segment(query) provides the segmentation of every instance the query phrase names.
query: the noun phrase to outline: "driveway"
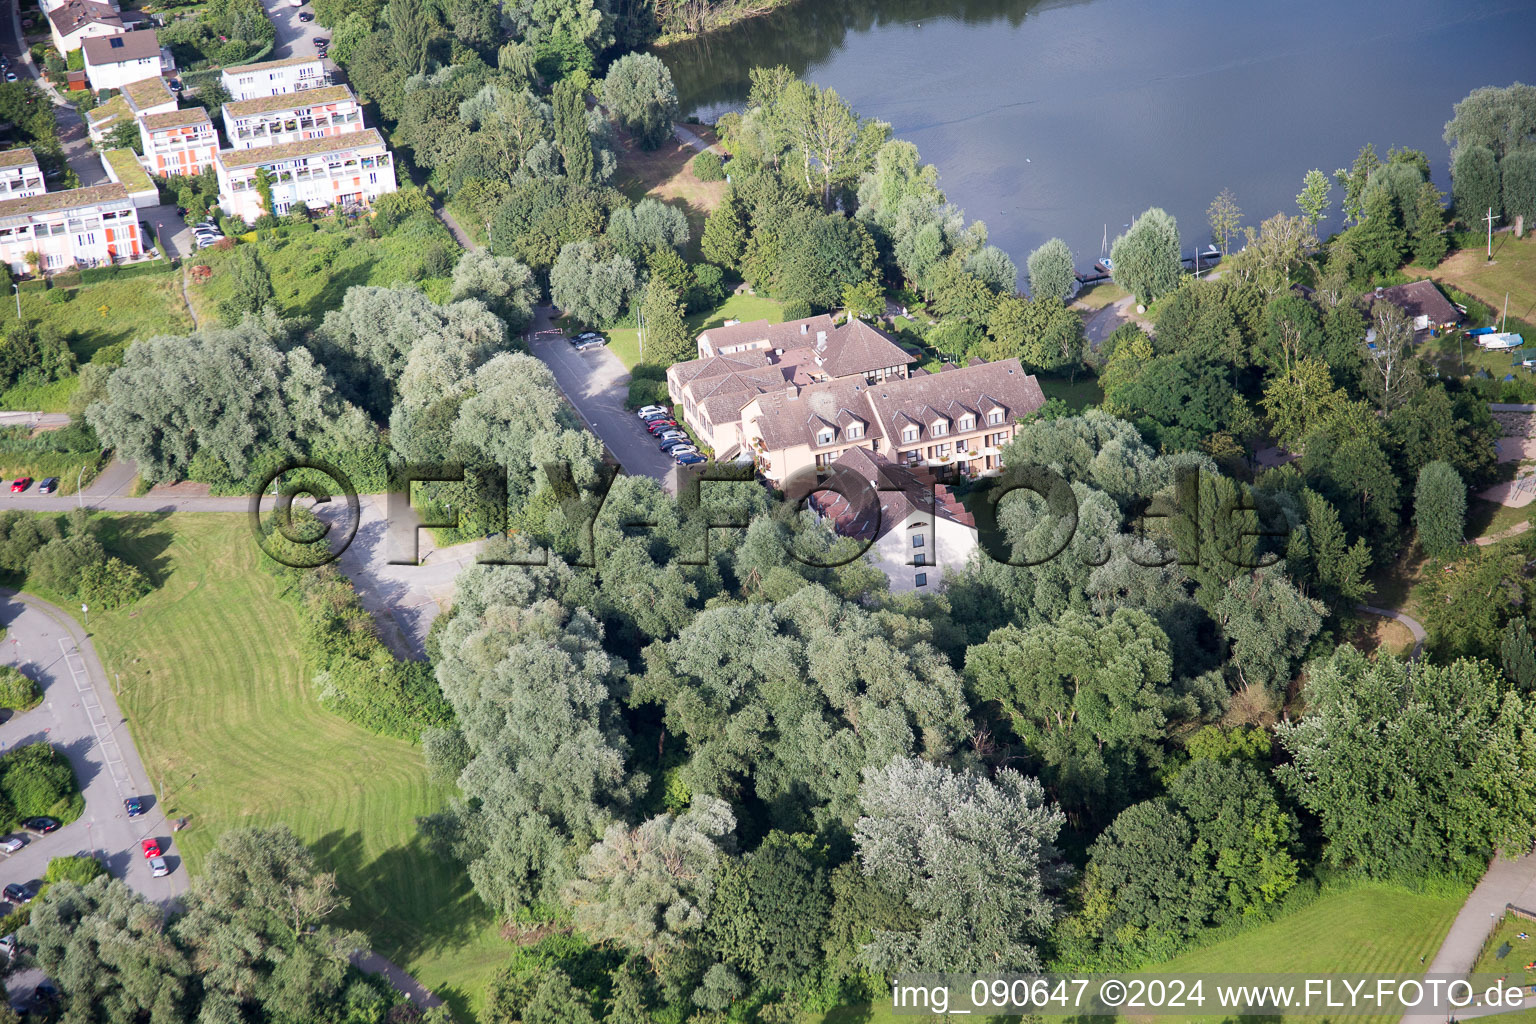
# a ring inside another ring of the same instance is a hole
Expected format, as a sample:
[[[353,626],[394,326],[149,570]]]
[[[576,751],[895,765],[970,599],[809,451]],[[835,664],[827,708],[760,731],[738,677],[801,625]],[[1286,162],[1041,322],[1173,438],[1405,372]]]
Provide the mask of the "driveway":
[[[628,474],[649,476],[657,480],[670,492],[675,492],[675,462],[660,449],[634,413],[625,408],[630,375],[618,358],[604,346],[578,353],[553,324],[550,307],[540,307],[527,337],[530,351],[550,367],[562,391],[593,433],[597,435]]]
[[[177,212],[175,205],[159,205],[138,210],[140,220],[150,225],[154,231],[156,244],[160,249],[162,256],[168,259],[176,259],[190,254],[194,248],[191,228]]]
[[[331,32],[316,21],[301,22],[298,17],[301,12],[314,13],[311,6],[294,7],[285,0],[263,0],[263,5],[275,29],[275,41],[273,50],[267,59],[276,60],[294,56],[309,56],[315,53],[313,39],[321,37],[329,38]],[[335,74],[335,65],[327,60],[327,68]]]
[[[86,800],[82,818],[44,837],[29,837],[26,848],[0,861],[0,878],[6,884],[42,878],[50,858],[95,851],[113,874],[156,903],[168,905],[187,889],[188,877],[175,848],[169,823],[159,807],[108,679],[85,633],[62,609],[36,598],[0,589],[0,618],[6,625],[3,662],[17,667],[39,682],[44,698],[38,708],[12,717],[0,727],[0,747],[7,751],[37,741],[49,742],[68,756]],[[145,837],[156,837],[172,871],[168,877],[153,878],[139,845]],[[127,796],[140,796],[146,813],[130,820],[122,804]]]

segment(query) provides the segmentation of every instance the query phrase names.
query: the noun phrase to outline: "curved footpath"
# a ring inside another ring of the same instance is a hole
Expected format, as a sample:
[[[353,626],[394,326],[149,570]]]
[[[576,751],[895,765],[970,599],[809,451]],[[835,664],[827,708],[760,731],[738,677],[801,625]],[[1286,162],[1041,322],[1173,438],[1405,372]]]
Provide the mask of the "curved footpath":
[[[1365,604],[1357,604],[1356,609],[1367,613],[1391,619],[1401,623],[1409,629],[1414,639],[1414,644],[1408,660],[1417,660],[1421,655],[1427,638],[1427,634],[1424,628],[1419,622],[1400,611],[1381,608]]]

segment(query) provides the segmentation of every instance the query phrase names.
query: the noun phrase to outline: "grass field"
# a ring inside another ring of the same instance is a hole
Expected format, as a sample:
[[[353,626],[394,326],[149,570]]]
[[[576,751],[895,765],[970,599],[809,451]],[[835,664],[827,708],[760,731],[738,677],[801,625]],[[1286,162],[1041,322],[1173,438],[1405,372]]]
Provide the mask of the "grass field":
[[[1431,896],[1380,885],[1363,885],[1327,894],[1292,914],[1137,973],[1164,975],[1251,972],[1313,974],[1339,973],[1409,975],[1422,971],[1419,956],[1433,957],[1463,902],[1464,894]],[[913,1020],[909,1011],[899,1016],[890,1005],[840,1007],[821,1017],[821,1024],[897,1024]],[[1159,1022],[1232,1019],[1229,1014],[1207,1018],[1156,1017]],[[1379,1018],[1351,1017],[1351,1021],[1367,1022]]]
[[[1450,255],[1429,273],[1434,277],[1476,297],[1494,309],[1496,313],[1502,312],[1506,294],[1509,298],[1508,316],[1536,324],[1536,237],[1530,233],[1523,239],[1516,239],[1510,231],[1494,236],[1494,264],[1487,263],[1486,248],[1460,250]]]
[[[195,875],[220,832],[234,827],[288,823],[337,874],[352,902],[346,922],[369,933],[377,950],[403,966],[466,1016],[507,954],[488,913],[472,893],[459,866],[429,850],[416,833],[414,819],[441,807],[449,794],[428,779],[418,747],[371,734],[320,709],[297,645],[298,613],[277,595],[274,580],[260,570],[244,518],[236,513],[119,517],[113,524],[134,560],[160,584],[156,592],[130,608],[91,617],[91,633],[108,672],[122,689],[119,698],[153,784],[168,814],[191,820],[174,845]]]
[[[772,299],[745,293],[731,295],[724,303],[712,310],[702,311],[686,318],[691,334],[696,335],[712,327],[719,326],[729,319],[746,321],[766,319],[773,323],[782,322],[782,303]],[[607,332],[610,339],[609,348],[630,371],[640,362],[638,330],[632,327],[614,329]]]
[[[294,234],[254,243],[271,278],[276,300],[285,314],[320,318],[326,310],[339,308],[348,289],[356,285],[392,286],[400,284],[417,284],[436,302],[446,299],[450,287],[446,275],[431,276],[426,259],[431,249],[440,248],[455,262],[461,251],[444,225],[432,214],[416,214],[393,232],[369,239],[360,228],[329,223],[315,232]],[[219,303],[232,294],[234,281],[227,269],[236,254],[232,251],[202,250],[188,258],[189,265],[207,264],[213,273],[206,282],[193,285],[189,291],[200,321],[217,324]]]
[[[109,281],[63,290],[70,300],[57,304],[48,301],[48,296],[61,290],[23,292],[21,296],[22,316],[55,327],[64,335],[78,359],[85,363],[101,347],[160,334],[185,333],[191,329],[191,321],[179,292],[179,276],[173,273]]]
[[[1041,376],[1037,378],[1043,392],[1048,399],[1060,399],[1075,411],[1082,410],[1088,406],[1101,404],[1104,396],[1095,377],[1087,373],[1079,373],[1075,382],[1060,378]]]
[[[623,132],[619,132],[620,142],[618,167],[612,182],[634,202],[649,195],[684,210],[692,230],[687,259],[694,263],[700,259],[699,244],[707,215],[721,202],[728,182],[702,182],[693,174],[692,161],[697,151],[671,137],[655,150],[647,151],[632,145]],[[701,126],[689,126],[694,131],[713,143],[713,133]]]

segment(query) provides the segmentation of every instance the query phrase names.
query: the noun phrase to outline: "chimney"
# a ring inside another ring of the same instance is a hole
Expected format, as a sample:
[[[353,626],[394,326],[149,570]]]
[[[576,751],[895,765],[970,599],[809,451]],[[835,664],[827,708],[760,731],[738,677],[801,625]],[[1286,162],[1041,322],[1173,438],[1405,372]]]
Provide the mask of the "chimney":
[[[817,349],[825,349],[827,335],[825,331],[817,331]]]
[[[800,325],[800,333],[803,335],[807,334],[809,329],[809,322],[802,322]]]
[[[1384,293],[1384,289],[1379,286],[1375,288],[1375,297],[1379,298],[1383,297]]]

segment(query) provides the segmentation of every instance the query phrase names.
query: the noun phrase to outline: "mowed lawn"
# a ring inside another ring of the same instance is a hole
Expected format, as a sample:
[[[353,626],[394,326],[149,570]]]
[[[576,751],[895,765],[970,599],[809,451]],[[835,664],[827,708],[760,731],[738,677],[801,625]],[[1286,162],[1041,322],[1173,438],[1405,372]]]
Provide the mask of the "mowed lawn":
[[[703,311],[690,315],[686,319],[690,333],[695,336],[730,319],[745,321],[765,319],[775,324],[783,321],[782,302],[769,298],[743,292],[729,296],[725,302],[711,310]],[[633,326],[606,331],[610,340],[609,348],[631,372],[640,361],[638,329]]]
[[[1464,895],[1424,895],[1381,885],[1362,885],[1324,895],[1296,913],[1135,973],[1163,976],[1251,973],[1320,974],[1339,973],[1413,976],[1422,973],[1419,957],[1432,958],[1464,901]],[[819,1024],[899,1024],[913,1019],[908,1011],[899,1017],[889,1004],[837,1008],[821,1018]],[[1232,1020],[1233,1015],[1214,1012],[1208,1017],[1160,1016],[1146,1019],[1160,1022]],[[1350,1017],[1361,1024],[1378,1018]]]
[[[237,827],[288,823],[336,873],[352,903],[345,922],[369,933],[378,951],[396,961],[467,1014],[508,952],[457,865],[433,851],[416,835],[415,818],[442,808],[449,794],[428,779],[418,746],[371,734],[321,709],[296,643],[301,625],[297,611],[277,596],[275,581],[259,568],[254,545],[242,514],[178,513],[167,516],[121,517],[117,522],[134,560],[162,584],[133,608],[91,616],[90,629],[108,673],[120,675],[120,701],[167,816],[190,819],[172,847],[195,876],[220,832]]]

